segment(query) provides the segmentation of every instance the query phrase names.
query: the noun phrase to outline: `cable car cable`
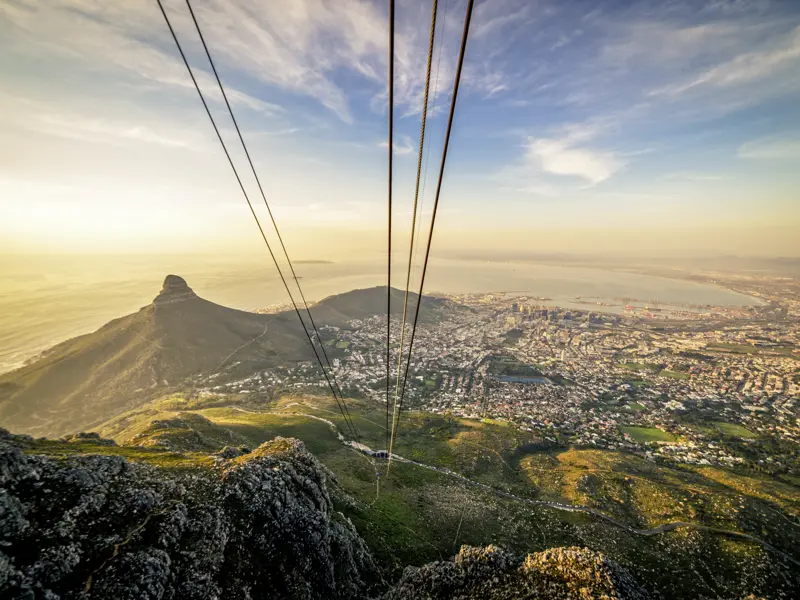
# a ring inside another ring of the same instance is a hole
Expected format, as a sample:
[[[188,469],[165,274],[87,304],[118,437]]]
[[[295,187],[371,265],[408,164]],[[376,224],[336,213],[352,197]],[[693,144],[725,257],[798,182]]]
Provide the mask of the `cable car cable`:
[[[400,394],[398,415],[402,411],[402,407],[418,321],[422,299],[425,278],[426,276],[439,201],[447,155],[462,71],[474,1],[468,0],[462,37],[449,114],[436,190],[435,197],[422,272],[419,291],[419,296],[417,300],[409,345],[409,350]],[[392,435],[390,440],[389,457],[389,467],[391,464],[392,452],[396,438],[399,421],[399,415],[397,421],[393,425]]]
[[[187,59],[162,3],[162,0],[156,0],[183,61],[189,73],[193,83],[224,152],[259,230],[284,285],[291,297],[287,283],[255,211],[224,141]],[[345,415],[344,411],[338,399],[319,355],[298,309],[295,303],[294,308],[308,340],[341,413],[354,437],[358,439],[355,431]]]
[[[424,150],[424,144],[426,129],[427,111],[430,87],[432,60],[435,42],[436,20],[438,5],[438,0],[432,0],[432,7],[431,24],[427,60],[423,105],[421,117],[421,127],[412,218],[412,227],[410,237],[407,271],[401,327],[400,343],[398,353],[397,367],[392,426],[393,430],[398,417],[398,397],[402,371],[403,353],[405,337],[405,329],[408,311],[408,303],[415,238],[415,232],[422,166]]]
[[[192,7],[190,0],[186,0],[186,4],[212,70],[234,126],[267,211],[289,267],[292,276],[299,292],[302,302],[318,341],[335,386],[347,414],[348,419],[352,420],[334,371],[324,346],[321,336],[311,313],[289,255],[264,191],[248,149],[220,78],[206,41]],[[293,306],[295,302],[290,291],[289,293]]]

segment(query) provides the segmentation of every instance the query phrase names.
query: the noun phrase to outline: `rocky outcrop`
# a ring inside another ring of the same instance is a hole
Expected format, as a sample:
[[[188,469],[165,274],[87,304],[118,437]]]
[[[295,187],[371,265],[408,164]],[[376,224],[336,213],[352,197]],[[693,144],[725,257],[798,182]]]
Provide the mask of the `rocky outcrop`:
[[[192,599],[341,598],[371,597],[379,592],[380,577],[370,553],[348,519],[334,510],[328,489],[333,476],[297,440],[277,438],[246,454],[230,458],[217,457],[217,466],[176,470],[129,462],[121,456],[77,455],[61,460],[22,452],[20,439],[0,431],[0,598]]]
[[[197,297],[193,291],[182,277],[170,274],[166,276],[163,284],[162,289],[153,301],[154,306],[158,306],[182,302],[188,299]]]
[[[199,414],[186,412],[180,412],[173,418],[152,420],[144,430],[124,442],[126,446],[157,447],[178,452],[197,451],[213,451],[225,446],[244,446],[248,445],[248,440],[229,429],[220,426]]]
[[[62,438],[64,441],[73,442],[84,442],[88,441],[96,445],[116,446],[117,444],[114,440],[102,438],[97,432],[80,432],[78,433],[69,435]]]
[[[479,548],[463,546],[453,562],[435,562],[420,568],[408,568],[398,584],[385,596],[384,600],[430,599],[475,600],[560,600],[564,599],[581,600],[599,599],[612,600],[646,600],[647,594],[626,571],[602,555],[584,548],[556,548],[529,555],[523,559],[515,557],[494,546]]]
[[[276,438],[254,449],[227,447],[213,455],[182,455],[181,467],[130,462],[118,454],[135,453],[141,448],[104,446],[101,439],[86,434],[55,442],[12,435],[0,428],[0,598],[130,600],[229,600],[382,598],[386,600],[432,599],[644,600],[647,596],[626,571],[597,552],[580,548],[557,548],[518,558],[496,547],[476,548],[464,546],[452,562],[437,562],[405,571],[400,581],[388,592],[370,552],[350,521],[334,508],[330,494],[335,491],[338,502],[356,502],[335,486],[332,474],[295,439]],[[35,454],[54,444],[63,455],[64,443],[74,444],[76,453],[64,459]],[[78,454],[93,443],[92,452],[110,452],[117,455]],[[150,460],[175,455],[150,451]]]

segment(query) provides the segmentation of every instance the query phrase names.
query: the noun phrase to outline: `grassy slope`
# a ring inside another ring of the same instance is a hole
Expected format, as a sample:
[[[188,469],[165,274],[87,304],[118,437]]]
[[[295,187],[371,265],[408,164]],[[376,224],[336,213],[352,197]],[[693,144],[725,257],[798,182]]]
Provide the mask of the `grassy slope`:
[[[677,438],[670,433],[654,427],[646,427],[624,426],[620,428],[626,433],[633,437],[637,441],[641,443],[656,442],[674,442]]]
[[[636,536],[583,514],[531,506],[465,485],[452,477],[406,464],[394,463],[387,478],[384,465],[340,444],[327,424],[298,413],[320,416],[341,425],[342,420],[331,401],[320,398],[285,398],[259,409],[270,409],[269,414],[220,405],[224,399],[207,400],[216,406],[202,409],[202,403],[173,397],[114,420],[99,430],[121,442],[148,435],[151,422],[192,412],[207,418],[216,430],[230,431],[254,445],[278,435],[298,437],[334,472],[341,487],[359,501],[356,506],[341,506],[394,577],[408,564],[418,564],[452,555],[461,544],[498,543],[515,552],[535,551],[558,545],[584,545],[606,553],[630,568],[639,579],[668,597],[733,596],[742,589],[759,590],[761,585],[786,586],[787,569],[776,569],[774,557],[757,545],[688,529],[650,538]],[[574,448],[536,449],[537,439],[504,424],[412,413],[403,417],[395,451],[408,458],[448,468],[479,481],[524,497],[593,506],[635,527],[652,527],[666,522],[684,520],[749,532],[791,553],[800,533],[798,521],[800,498],[796,487],[750,474],[709,467],[666,468],[629,454]],[[162,465],[182,468],[210,464],[206,452],[189,452],[184,456],[156,448],[97,448],[97,453],[111,452]],[[384,447],[385,412],[381,408],[351,401],[351,411],[364,443],[375,449]],[[36,451],[58,454],[71,451],[64,442],[41,443]],[[91,442],[80,442],[80,452],[93,451]],[[382,472],[378,494],[376,470]]]
[[[33,362],[12,372],[0,375],[0,422],[16,432],[34,435],[60,435],[93,427],[118,414],[171,390],[187,388],[198,375],[223,371],[226,378],[249,375],[265,367],[311,358],[294,313],[259,314],[227,308],[196,296],[174,303],[145,306],[137,312],[111,321],[96,331],[58,344]],[[315,318],[317,323],[344,326],[350,319],[385,314],[386,288],[375,287],[329,297],[315,305]],[[422,304],[422,319],[435,318],[445,310],[469,310],[443,298],[429,297]],[[394,311],[402,311],[403,291],[392,289]],[[417,296],[412,294],[409,310],[413,310]],[[330,350],[342,350],[345,342]]]
[[[116,414],[138,405],[160,392],[182,386],[195,375],[218,371],[222,364],[242,363],[235,368],[248,373],[272,364],[308,358],[309,350],[297,334],[298,324],[287,315],[262,315],[227,308],[199,298],[192,298],[176,304],[161,306],[148,305],[137,312],[109,322],[95,332],[66,341],[49,350],[43,357],[15,371],[0,375],[0,422],[19,433],[58,435],[95,426]]]
[[[744,427],[739,425],[723,422],[714,422],[713,425],[725,436],[744,439],[756,439],[758,436]]]

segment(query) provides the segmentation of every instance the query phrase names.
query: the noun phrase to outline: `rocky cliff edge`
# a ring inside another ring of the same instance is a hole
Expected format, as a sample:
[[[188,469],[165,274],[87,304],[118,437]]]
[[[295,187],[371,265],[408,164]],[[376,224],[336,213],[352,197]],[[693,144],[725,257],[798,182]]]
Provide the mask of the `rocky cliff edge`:
[[[297,440],[278,438],[245,455],[218,459],[216,468],[179,470],[154,467],[130,462],[120,456],[78,455],[61,460],[24,453],[11,435],[0,435],[0,598],[202,599],[337,598],[369,597],[380,588],[380,579],[370,552],[348,519],[335,511],[325,484],[333,477]]]

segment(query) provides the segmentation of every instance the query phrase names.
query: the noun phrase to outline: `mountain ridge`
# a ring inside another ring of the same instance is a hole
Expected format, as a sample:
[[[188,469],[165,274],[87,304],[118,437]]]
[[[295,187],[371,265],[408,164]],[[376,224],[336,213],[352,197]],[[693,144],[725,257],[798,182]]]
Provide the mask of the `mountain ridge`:
[[[253,313],[223,306],[197,296],[182,277],[169,274],[152,302],[135,312],[112,320],[95,331],[59,343],[19,369],[0,375],[0,424],[20,432],[36,435],[60,435],[90,428],[201,377],[216,373],[224,363],[236,375],[246,376],[265,368],[315,359],[294,310],[270,314]],[[310,307],[317,326],[346,327],[351,320],[386,315],[386,287],[374,287],[330,296]],[[423,305],[423,319],[435,316],[436,312],[456,305],[445,298],[425,297]],[[402,313],[403,291],[392,287],[393,315]],[[416,305],[416,294],[410,294],[409,311]]]

